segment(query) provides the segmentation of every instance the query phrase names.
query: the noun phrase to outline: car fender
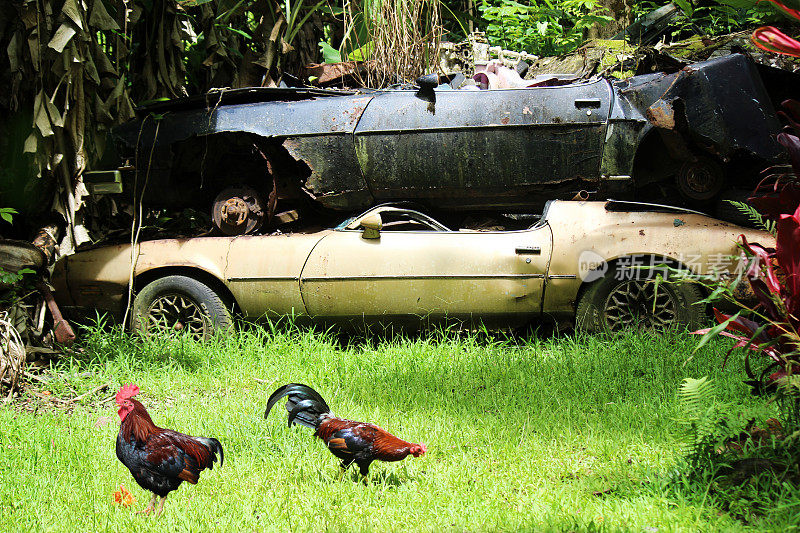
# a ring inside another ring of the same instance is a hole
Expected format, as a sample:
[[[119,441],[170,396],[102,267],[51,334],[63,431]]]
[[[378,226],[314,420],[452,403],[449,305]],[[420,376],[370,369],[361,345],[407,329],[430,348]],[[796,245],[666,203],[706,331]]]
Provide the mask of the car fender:
[[[609,264],[624,258],[628,266],[659,266],[666,258],[697,275],[709,275],[722,272],[733,273],[740,267],[738,241],[742,233],[752,242],[759,242],[768,247],[775,246],[775,238],[767,232],[748,229],[703,215],[686,212],[657,212],[641,210],[608,211],[605,202],[578,202],[554,201],[548,206],[546,218],[553,231],[553,253],[545,293],[544,312],[572,314],[582,286],[608,273]]]

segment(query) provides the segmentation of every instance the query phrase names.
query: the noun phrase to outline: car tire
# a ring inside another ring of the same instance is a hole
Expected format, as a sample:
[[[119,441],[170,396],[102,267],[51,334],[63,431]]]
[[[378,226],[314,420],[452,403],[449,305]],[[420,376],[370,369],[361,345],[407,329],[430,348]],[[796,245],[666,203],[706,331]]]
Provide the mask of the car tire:
[[[135,297],[133,306],[132,329],[146,335],[165,334],[186,330],[198,340],[207,339],[214,331],[231,329],[232,325],[231,314],[223,299],[212,289],[205,284],[193,278],[180,275],[169,275],[155,280],[146,285]]]
[[[647,271],[634,272],[612,268],[604,277],[591,283],[583,292],[577,305],[576,324],[578,328],[590,333],[616,333],[626,329],[661,331],[669,329],[699,329],[706,316],[705,307],[699,303],[703,298],[702,292],[695,284],[688,282],[655,282]],[[657,298],[654,312],[653,297]]]
[[[712,201],[723,189],[725,183],[723,167],[714,159],[707,156],[697,156],[694,160],[684,162],[680,168],[676,177],[676,182],[679,192],[684,199],[693,205],[698,206],[705,205]]]

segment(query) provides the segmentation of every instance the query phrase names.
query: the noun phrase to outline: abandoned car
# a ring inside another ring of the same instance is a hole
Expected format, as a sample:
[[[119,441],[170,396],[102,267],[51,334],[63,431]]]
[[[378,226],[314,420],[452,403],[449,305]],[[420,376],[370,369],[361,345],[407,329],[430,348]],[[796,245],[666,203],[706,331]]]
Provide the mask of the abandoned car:
[[[212,207],[216,229],[227,235],[252,233],[286,224],[309,222],[319,211],[354,214],[382,202],[409,200],[419,202],[431,213],[490,211],[505,213],[539,212],[547,199],[571,199],[578,191],[589,191],[591,200],[611,198],[677,204],[710,212],[725,193],[738,187],[751,191],[761,169],[777,160],[782,152],[774,139],[780,123],[757,66],[744,55],[734,54],[691,65],[672,73],[656,72],[618,81],[597,77],[586,80],[550,79],[534,87],[491,90],[400,89],[343,91],[306,88],[258,88],[226,90],[140,108],[140,118],[115,130],[115,179],[150,208]]]
[[[541,217],[520,231],[453,229],[417,210],[394,204],[379,205],[330,229],[306,233],[153,240],[141,243],[132,253],[130,244],[105,246],[78,252],[56,262],[53,280],[60,306],[101,309],[122,318],[129,301],[128,280],[133,279],[132,327],[145,331],[187,330],[200,339],[217,327],[229,327],[233,309],[250,318],[286,315],[353,326],[381,323],[420,325],[452,319],[494,327],[521,326],[543,316],[572,319],[588,331],[614,331],[630,326],[643,328],[696,327],[705,317],[704,294],[697,283],[653,283],[657,272],[668,278],[674,269],[697,275],[736,273],[737,238],[743,233],[752,241],[774,246],[774,238],[767,233],[746,229],[682,209],[617,202],[549,201]]]

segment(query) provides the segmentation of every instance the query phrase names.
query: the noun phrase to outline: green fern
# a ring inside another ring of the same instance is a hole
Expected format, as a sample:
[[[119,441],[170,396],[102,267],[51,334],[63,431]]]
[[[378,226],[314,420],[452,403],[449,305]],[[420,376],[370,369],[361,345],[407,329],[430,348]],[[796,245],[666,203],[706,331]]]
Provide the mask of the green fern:
[[[689,429],[687,437],[691,439],[692,445],[696,445],[713,432],[716,425],[715,415],[717,411],[716,398],[717,391],[716,384],[706,376],[699,379],[685,378],[680,386],[678,395],[684,416],[680,421]]]
[[[713,460],[715,448],[719,441],[721,436],[730,433],[726,419],[721,416],[720,407],[716,401],[717,389],[716,384],[706,376],[699,379],[685,378],[680,386],[678,394],[683,416],[676,420],[684,429],[679,435],[679,440],[691,469],[696,470],[707,466]]]
[[[743,214],[747,216],[752,223],[758,228],[768,232],[773,235],[777,235],[776,222],[766,218],[752,206],[745,202],[730,200],[724,200],[732,205]]]
[[[679,389],[679,396],[682,406],[687,410],[690,415],[699,416],[700,412],[710,403],[714,401],[716,396],[716,384],[710,379],[705,376],[699,379],[685,378]]]
[[[800,430],[800,375],[793,374],[784,377],[778,381],[778,387],[776,397],[787,430],[792,431]]]

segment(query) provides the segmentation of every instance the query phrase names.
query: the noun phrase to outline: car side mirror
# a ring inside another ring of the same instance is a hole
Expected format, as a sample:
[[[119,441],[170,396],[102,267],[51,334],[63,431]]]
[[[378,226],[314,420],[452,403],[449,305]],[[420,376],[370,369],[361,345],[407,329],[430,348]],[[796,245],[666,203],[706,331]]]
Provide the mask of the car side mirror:
[[[434,90],[439,84],[439,75],[434,73],[421,76],[416,79],[415,82],[418,87],[416,94],[416,97],[428,103],[435,103],[436,99]]]
[[[380,239],[380,231],[382,228],[382,221],[380,214],[376,213],[363,218],[360,223],[363,228],[362,238],[367,239]]]

